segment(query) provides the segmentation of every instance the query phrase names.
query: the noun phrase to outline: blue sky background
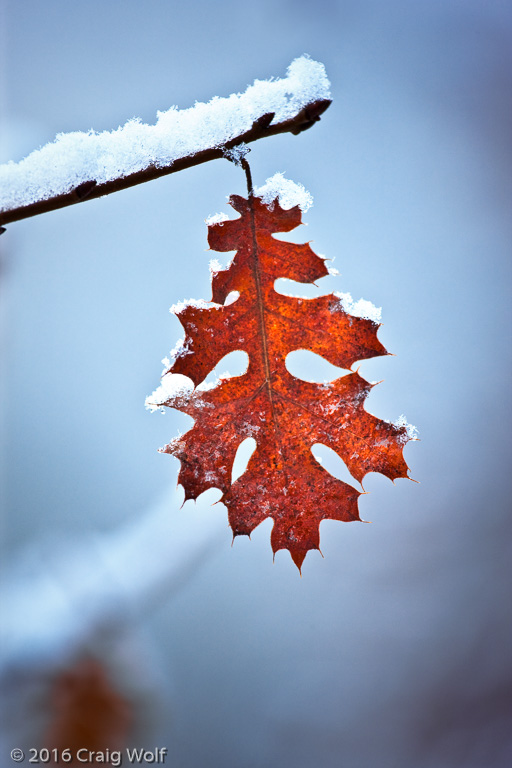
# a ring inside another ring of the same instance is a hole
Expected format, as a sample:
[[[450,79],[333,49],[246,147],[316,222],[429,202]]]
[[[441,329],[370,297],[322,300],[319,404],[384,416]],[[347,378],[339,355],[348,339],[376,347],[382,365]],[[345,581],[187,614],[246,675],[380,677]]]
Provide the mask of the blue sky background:
[[[249,157],[257,185],[278,171],[305,185],[316,200],[298,237],[329,258],[342,276],[325,282],[326,290],[348,291],[383,308],[382,342],[395,356],[363,362],[360,372],[368,379],[385,381],[371,393],[367,408],[381,418],[395,419],[402,413],[420,429],[421,443],[410,443],[404,453],[418,484],[369,475],[359,509],[371,525],[321,524],[322,552],[308,554],[301,579],[285,551],[272,562],[269,520],[248,539],[231,544],[223,506],[210,507],[215,491],[188,518],[174,491],[178,462],[155,451],[190,422],[182,415],[145,412],[143,399],[157,386],[161,361],[182,333],[168,306],[186,297],[210,299],[205,217],[226,208],[226,196],[244,192],[244,176],[232,164],[220,160],[98,200],[11,225],[2,237],[3,497],[3,535],[7,586],[27,577],[43,581],[57,555],[67,574],[80,564],[85,583],[99,566],[92,556],[65,558],[104,536],[112,548],[162,498],[168,497],[170,559],[183,528],[214,518],[223,532],[200,565],[197,560],[135,621],[122,618],[122,634],[141,633],[126,668],[152,667],[155,695],[153,731],[182,768],[283,766],[333,768],[447,768],[509,765],[511,749],[506,707],[512,669],[509,589],[510,481],[511,10],[506,2],[477,0],[272,2],[246,3],[90,1],[81,4],[4,0],[2,7],[1,161],[18,160],[62,131],[113,129],[135,115],[152,123],[158,111],[244,90],[255,78],[282,76],[291,60],[305,52],[324,63],[332,83],[333,103],[318,126],[299,136],[284,135],[255,143]],[[129,564],[134,576],[151,562],[151,533]],[[21,649],[5,656],[4,669],[22,662]],[[68,599],[78,614],[80,607],[69,587]]]

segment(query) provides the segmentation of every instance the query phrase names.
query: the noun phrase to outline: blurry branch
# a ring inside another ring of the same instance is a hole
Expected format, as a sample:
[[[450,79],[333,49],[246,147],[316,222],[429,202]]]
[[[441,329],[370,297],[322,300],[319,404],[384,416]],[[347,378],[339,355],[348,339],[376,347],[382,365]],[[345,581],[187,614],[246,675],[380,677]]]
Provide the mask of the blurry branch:
[[[231,149],[241,143],[250,143],[266,137],[289,132],[296,135],[309,128],[320,119],[320,115],[329,107],[331,101],[326,98],[309,103],[293,117],[274,124],[272,122],[275,113],[269,112],[258,118],[249,130],[233,138],[221,146],[215,146],[175,160],[168,166],[158,167],[151,165],[142,170],[101,183],[91,179],[82,183],[69,192],[0,212],[0,225],[6,224],[103,196],[216,159],[224,157],[225,149]]]

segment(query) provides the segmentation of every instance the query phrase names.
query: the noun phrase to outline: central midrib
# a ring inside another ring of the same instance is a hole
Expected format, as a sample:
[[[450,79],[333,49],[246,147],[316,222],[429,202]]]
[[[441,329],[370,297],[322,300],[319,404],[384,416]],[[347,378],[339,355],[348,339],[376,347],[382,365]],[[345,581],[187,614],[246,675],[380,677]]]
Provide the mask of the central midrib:
[[[276,441],[279,452],[283,460],[283,471],[286,485],[288,484],[280,431],[280,427],[275,410],[268,350],[268,338],[265,319],[265,311],[258,256],[258,245],[256,233],[254,205],[253,204],[253,196],[250,192],[249,200],[252,240],[253,251],[252,256],[252,267],[256,291],[256,299],[258,310],[258,321],[261,343],[265,376],[265,384],[269,400]]]

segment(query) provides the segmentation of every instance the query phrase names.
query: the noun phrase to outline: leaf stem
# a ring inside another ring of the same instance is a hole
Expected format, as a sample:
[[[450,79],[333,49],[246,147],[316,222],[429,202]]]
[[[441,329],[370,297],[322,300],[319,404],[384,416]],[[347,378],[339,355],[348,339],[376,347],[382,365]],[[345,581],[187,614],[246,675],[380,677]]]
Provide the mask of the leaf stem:
[[[254,192],[253,187],[252,176],[249,163],[245,158],[241,158],[240,164],[246,175],[247,187],[249,199],[253,198]],[[253,212],[251,220],[253,224],[254,217]],[[252,211],[252,205],[251,207],[251,213]],[[255,245],[256,248],[256,242]]]

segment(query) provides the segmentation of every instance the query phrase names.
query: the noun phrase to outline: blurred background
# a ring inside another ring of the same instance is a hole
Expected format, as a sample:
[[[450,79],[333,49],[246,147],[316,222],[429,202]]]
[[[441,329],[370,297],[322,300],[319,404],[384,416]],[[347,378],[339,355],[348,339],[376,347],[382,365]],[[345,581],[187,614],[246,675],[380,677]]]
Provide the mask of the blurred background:
[[[257,186],[279,170],[306,187],[316,200],[294,240],[311,240],[314,251],[332,259],[341,276],[325,279],[322,292],[347,291],[384,309],[380,340],[395,356],[363,362],[361,375],[384,382],[370,395],[366,409],[391,421],[403,414],[419,429],[421,442],[409,443],[404,452],[416,483],[369,474],[359,511],[372,525],[321,523],[321,551],[307,556],[301,578],[285,550],[272,561],[269,520],[232,547],[225,509],[213,490],[185,506],[176,484],[178,462],[156,450],[192,422],[181,413],[147,413],[143,399],[158,385],[162,359],[183,333],[167,308],[177,300],[210,296],[205,217],[227,208],[226,196],[245,193],[243,173],[222,159],[98,200],[9,225],[1,240],[2,497],[3,634],[0,673],[4,692],[0,766],[11,765],[10,749],[80,743],[84,718],[111,724],[107,743],[170,750],[165,764],[187,768],[259,768],[276,765],[298,768],[502,768],[511,760],[510,447],[510,325],[512,9],[505,0],[357,0],[210,2],[5,0],[0,5],[0,161],[19,160],[63,131],[111,130],[134,116],[154,123],[157,111],[242,91],[257,78],[283,77],[290,62],[304,52],[324,63],[332,84],[333,104],[313,130],[256,142],[249,157]],[[303,354],[292,363],[304,378],[335,377]]]

